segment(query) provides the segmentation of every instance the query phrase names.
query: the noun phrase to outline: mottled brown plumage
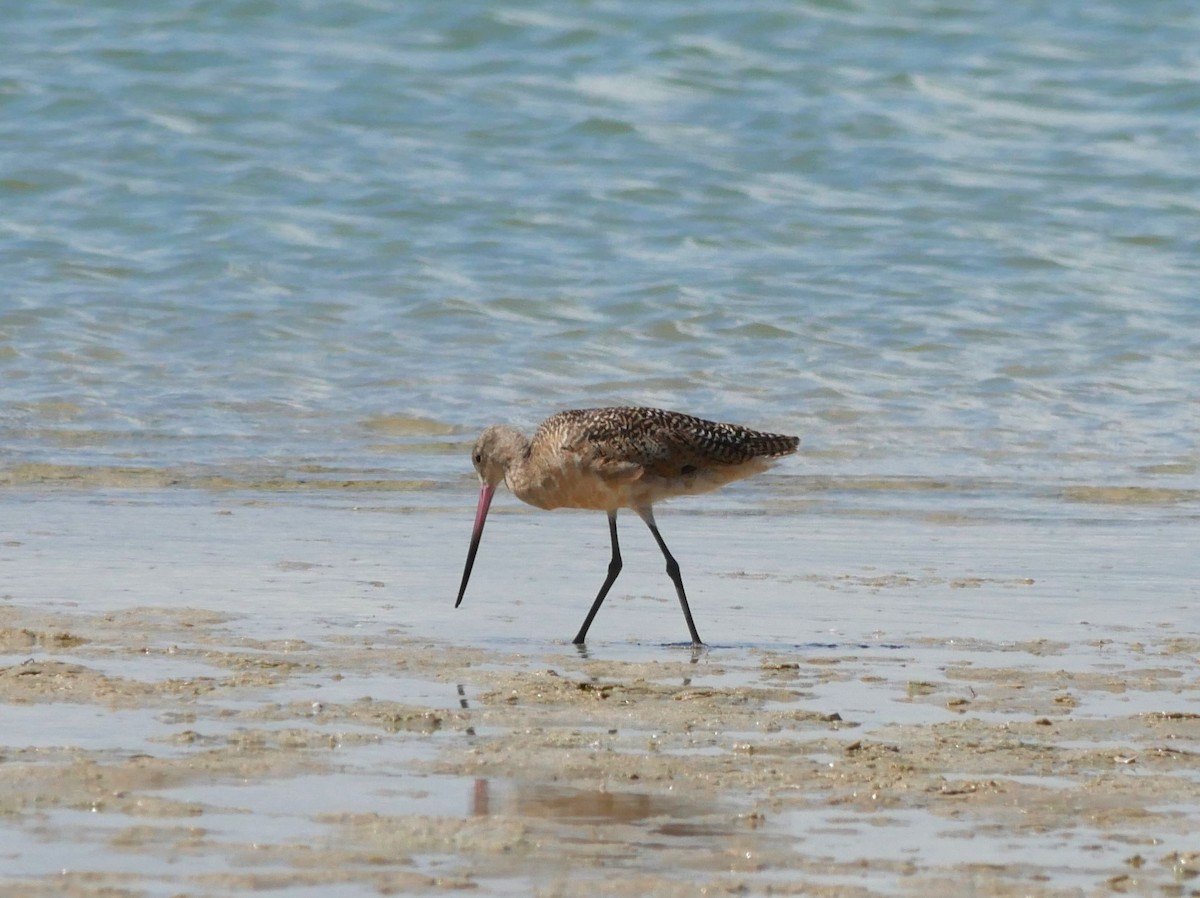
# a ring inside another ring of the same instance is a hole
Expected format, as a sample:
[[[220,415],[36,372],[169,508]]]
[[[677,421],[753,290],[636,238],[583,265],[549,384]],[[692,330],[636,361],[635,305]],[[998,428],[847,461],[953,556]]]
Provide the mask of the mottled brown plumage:
[[[462,601],[490,503],[496,487],[503,480],[519,499],[541,508],[575,507],[607,511],[613,552],[608,576],[574,642],[582,643],[593,618],[621,567],[616,530],[616,510],[625,507],[634,509],[647,524],[667,560],[667,569],[676,587],[693,643],[700,644],[675,562],[658,532],[651,509],[655,502],[680,495],[702,493],[765,469],[771,460],[794,452],[800,440],[796,437],[755,431],[738,425],[716,422],[672,411],[640,407],[614,407],[563,411],[543,421],[530,440],[513,428],[501,424],[484,430],[473,448],[473,462],[481,481],[481,492],[467,562],[456,605]]]
[[[563,411],[541,423],[531,443],[548,442],[571,448],[590,445],[601,455],[659,469],[660,476],[668,476],[681,468],[743,464],[757,458],[775,458],[795,452],[799,442],[797,437],[760,432],[738,425],[711,421],[678,412],[646,407],[614,407]]]

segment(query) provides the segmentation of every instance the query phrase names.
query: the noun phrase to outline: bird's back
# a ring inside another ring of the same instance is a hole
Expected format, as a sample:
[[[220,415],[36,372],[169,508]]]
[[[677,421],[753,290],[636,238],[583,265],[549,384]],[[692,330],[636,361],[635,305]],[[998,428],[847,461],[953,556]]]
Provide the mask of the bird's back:
[[[647,407],[611,407],[564,411],[549,417],[533,436],[532,446],[554,447],[588,454],[610,463],[636,465],[658,476],[668,477],[704,469],[743,465],[755,460],[776,458],[795,452],[799,443],[798,437],[756,431],[739,425],[711,421],[682,413]]]

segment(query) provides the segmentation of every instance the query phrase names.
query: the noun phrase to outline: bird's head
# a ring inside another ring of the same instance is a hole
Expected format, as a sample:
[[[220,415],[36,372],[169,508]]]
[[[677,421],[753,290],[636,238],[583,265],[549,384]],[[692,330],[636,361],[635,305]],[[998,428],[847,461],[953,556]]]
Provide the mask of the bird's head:
[[[491,426],[482,433],[472,449],[472,462],[480,478],[480,491],[475,522],[469,546],[467,559],[456,603],[456,608],[462,602],[478,548],[489,508],[496,488],[503,481],[508,470],[523,459],[528,449],[528,440],[518,431],[508,426]]]
[[[494,490],[505,478],[506,471],[522,458],[527,448],[528,442],[522,434],[513,428],[497,424],[484,430],[475,443],[472,452],[472,462],[480,478],[482,484]]]

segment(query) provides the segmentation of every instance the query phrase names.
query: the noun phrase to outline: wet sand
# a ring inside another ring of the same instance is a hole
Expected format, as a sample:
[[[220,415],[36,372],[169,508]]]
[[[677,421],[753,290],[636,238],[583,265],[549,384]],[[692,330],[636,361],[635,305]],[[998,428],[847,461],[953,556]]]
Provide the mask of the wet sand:
[[[591,594],[547,606],[545,597],[603,575],[602,531],[557,572],[513,555],[533,532],[554,552],[584,532],[572,523],[555,536],[524,515],[503,522],[512,539],[478,562],[490,579],[456,616],[447,609],[465,534],[461,515],[370,513],[219,500],[192,503],[66,496],[9,505],[16,525],[2,548],[6,583],[0,599],[0,889],[8,896],[201,896],[251,893],[342,896],[460,892],[491,895],[1200,895],[1200,638],[1194,629],[1195,583],[1188,568],[1153,566],[1161,577],[1112,559],[1110,543],[1161,545],[1190,532],[1135,525],[1116,534],[1078,524],[1036,550],[1011,537],[1037,529],[838,522],[807,543],[827,549],[820,562],[781,551],[779,515],[739,520],[758,556],[721,531],[730,554],[685,566],[706,651],[625,633],[683,630],[650,548],[631,548],[625,564],[642,568],[597,619],[597,640],[585,652],[551,639],[570,635]],[[711,537],[712,521],[671,521],[691,553]],[[871,540],[873,565],[862,563],[848,533]],[[1105,588],[1073,607],[1062,597]],[[805,623],[785,627],[802,599]]]

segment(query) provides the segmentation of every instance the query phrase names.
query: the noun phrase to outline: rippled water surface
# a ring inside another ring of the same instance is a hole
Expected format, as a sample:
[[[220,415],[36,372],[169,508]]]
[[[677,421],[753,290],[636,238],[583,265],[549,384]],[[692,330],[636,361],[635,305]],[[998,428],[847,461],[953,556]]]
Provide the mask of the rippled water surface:
[[[11,12],[0,84],[0,269],[0,446],[9,483],[87,477],[108,484],[125,468],[166,470],[168,484],[267,483],[325,476],[465,485],[460,443],[492,420],[529,426],[559,407],[620,402],[657,404],[804,435],[805,459],[783,475],[818,482],[850,477],[962,482],[986,503],[1013,490],[1082,489],[1073,499],[1196,507],[1200,380],[1200,166],[1200,19],[1191,5],[872,3],[302,3],[173,1],[141,7],[38,3]]]

